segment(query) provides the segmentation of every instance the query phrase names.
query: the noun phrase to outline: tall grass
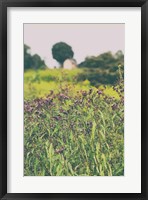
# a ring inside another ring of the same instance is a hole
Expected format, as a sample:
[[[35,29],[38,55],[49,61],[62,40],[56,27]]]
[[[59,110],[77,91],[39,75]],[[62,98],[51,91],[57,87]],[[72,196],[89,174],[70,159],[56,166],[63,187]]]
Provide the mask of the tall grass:
[[[66,75],[61,71],[53,70],[53,75],[55,72],[55,80],[45,80],[46,75],[45,71],[38,72],[38,80],[33,81],[28,74],[33,72],[26,72],[25,77],[25,86],[26,88],[28,83],[32,85],[37,84],[34,90],[34,95],[29,94],[26,90],[25,96],[24,109],[24,138],[25,144],[24,157],[25,155],[24,172],[24,176],[120,176],[124,175],[124,101],[123,82],[122,77],[115,86],[100,86],[99,88],[91,86],[90,81],[85,81],[78,83],[72,78],[77,75],[78,71],[68,71]],[[48,90],[41,97],[38,93],[38,84],[42,85],[41,90],[44,89],[43,85],[46,83]],[[52,91],[51,84],[55,84]]]

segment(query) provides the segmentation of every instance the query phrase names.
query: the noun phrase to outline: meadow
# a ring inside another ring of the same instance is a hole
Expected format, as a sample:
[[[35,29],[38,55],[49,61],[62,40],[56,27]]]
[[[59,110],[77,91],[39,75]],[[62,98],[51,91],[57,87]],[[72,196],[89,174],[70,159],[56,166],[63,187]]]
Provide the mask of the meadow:
[[[113,84],[103,84],[99,82],[99,78],[94,81],[94,76],[100,77],[100,71],[93,71],[91,68],[91,73],[84,69],[78,69],[72,70],[57,69],[35,70],[29,70],[24,72],[24,158],[24,175],[27,176],[124,176],[124,87],[123,78],[120,69],[118,71],[118,78],[114,79],[114,74],[111,74],[111,80],[115,80]]]

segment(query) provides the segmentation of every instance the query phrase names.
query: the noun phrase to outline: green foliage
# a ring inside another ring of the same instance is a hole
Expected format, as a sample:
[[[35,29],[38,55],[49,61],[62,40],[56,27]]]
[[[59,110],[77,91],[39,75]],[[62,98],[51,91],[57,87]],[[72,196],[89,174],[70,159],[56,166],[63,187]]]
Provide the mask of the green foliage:
[[[25,72],[24,77],[24,89],[25,99],[31,99],[39,97],[43,97],[48,94],[50,90],[52,90],[56,93],[58,93],[61,89],[61,87],[66,87],[64,86],[68,85],[72,88],[73,92],[73,93],[77,93],[77,91],[82,90],[87,90],[87,91],[91,88],[95,89],[100,87],[101,89],[101,83],[111,83],[111,81],[110,77],[115,77],[113,82],[117,82],[119,75],[119,73],[113,74],[104,75],[100,70],[96,69],[86,69],[82,68],[80,69],[68,70],[60,69],[56,69],[36,70],[29,70]],[[114,98],[118,98],[118,94],[114,91],[113,93],[113,88],[114,87],[109,84],[104,91],[107,95],[110,95],[116,97]]]
[[[79,64],[79,67],[92,68],[98,68],[104,70],[108,70],[110,72],[116,72],[118,70],[118,66],[119,64],[123,66],[124,66],[124,56],[122,52],[123,51],[118,51],[114,56],[111,52],[107,52],[99,55],[95,57],[96,56],[86,57],[85,61],[84,61]]]
[[[118,71],[110,73],[106,70],[102,70],[97,68],[89,69],[91,68],[79,68],[72,70],[56,69],[36,70],[29,70],[25,72],[24,77],[24,86],[25,96],[26,98],[30,98],[41,97],[48,94],[49,90],[53,90],[56,92],[59,87],[61,84],[65,85],[65,82],[69,84],[74,85],[77,90],[82,88],[87,90],[91,87],[97,87],[97,88],[103,84],[108,85],[108,86],[113,85],[118,81],[119,77],[119,73]],[[124,67],[120,67],[122,72]]]
[[[79,73],[78,77],[77,75],[77,81],[80,81],[89,80],[92,86],[96,86],[96,87],[102,84],[111,85],[115,84],[117,82],[118,78],[118,71],[114,72],[111,72],[107,69],[90,68],[82,68],[80,69],[84,69],[82,73]]]
[[[69,58],[73,58],[74,53],[71,47],[72,46],[70,46],[67,44],[63,42],[59,42],[59,43],[54,44],[52,48],[52,52],[53,58],[57,60],[60,64],[63,64],[64,61]]]
[[[26,71],[24,78],[26,87],[30,84],[32,88],[36,85],[33,99],[31,88],[27,94],[25,90],[24,115],[24,139],[25,143],[24,152],[25,157],[24,164],[24,175],[27,176],[124,176],[124,89],[122,73],[120,67],[119,69],[118,77],[120,77],[114,86],[99,86],[99,88],[92,86],[90,81],[86,80],[77,83],[77,75],[84,72],[83,69],[78,69],[69,71],[63,70],[50,70]],[[42,91],[46,84],[47,90],[43,96],[38,99],[38,85]],[[51,91],[51,84],[54,89]]]
[[[30,47],[26,45],[24,45],[24,70],[33,69],[42,69],[46,68],[44,61],[42,60],[38,54],[33,55],[33,56],[29,53]]]

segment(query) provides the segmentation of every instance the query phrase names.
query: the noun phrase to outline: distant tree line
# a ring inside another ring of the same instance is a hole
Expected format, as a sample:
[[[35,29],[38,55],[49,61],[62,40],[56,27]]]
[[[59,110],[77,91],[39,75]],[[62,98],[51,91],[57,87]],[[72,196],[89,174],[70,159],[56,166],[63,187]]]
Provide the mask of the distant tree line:
[[[124,56],[123,52],[120,50],[114,54],[113,55],[111,51],[107,52],[101,54],[97,56],[92,56],[86,57],[84,61],[79,64],[78,63],[78,68],[84,68],[83,72],[77,75],[76,79],[78,82],[81,81],[89,80],[91,85],[96,86],[100,85],[101,84],[114,84],[118,81],[119,77],[119,64],[120,66],[120,70],[122,70],[122,74],[124,77]],[[62,67],[64,61],[69,58],[73,58],[74,54],[72,47],[67,44],[63,42],[59,42],[55,44],[54,44],[52,48],[52,55],[53,57],[60,65]],[[26,45],[24,45],[24,68],[25,70],[32,69],[45,69],[46,67],[45,62],[41,59],[39,55],[35,54],[36,55],[31,55],[30,52],[30,47]]]
[[[114,55],[110,52],[108,52],[101,54],[97,56],[94,56],[86,57],[85,60],[78,65],[81,68],[98,68],[103,70],[107,70],[107,68],[110,72],[114,72],[118,69],[118,65],[124,66],[124,55],[122,51],[120,50]]]
[[[121,67],[122,65],[122,70],[124,70],[124,55],[122,51],[120,50],[114,54],[113,55],[111,51],[107,52],[101,54],[97,56],[92,56],[86,57],[84,61],[79,64],[78,65],[79,68],[88,68],[89,72],[92,69],[96,69],[100,71],[100,72],[108,75],[108,73],[117,73],[119,64]],[[53,57],[61,66],[62,67],[64,61],[68,58],[73,58],[74,54],[72,47],[67,44],[63,42],[59,42],[55,44],[54,44],[52,48],[52,55]],[[38,54],[32,55],[30,53],[30,47],[25,44],[24,47],[24,68],[25,70],[30,69],[42,69],[46,68],[45,62],[41,58]]]
[[[79,68],[85,68],[84,73],[79,75],[78,79],[79,81],[88,80],[90,81],[91,85],[97,86],[101,84],[112,84],[110,85],[116,84],[119,78],[119,65],[122,72],[122,76],[124,77],[124,55],[122,51],[120,50],[114,55],[110,52],[106,52],[97,56],[94,56],[86,57],[85,60],[78,65]]]
[[[24,68],[25,70],[32,69],[45,69],[46,67],[44,60],[42,60],[40,56],[37,54],[31,55],[30,52],[30,47],[25,44],[24,45]]]

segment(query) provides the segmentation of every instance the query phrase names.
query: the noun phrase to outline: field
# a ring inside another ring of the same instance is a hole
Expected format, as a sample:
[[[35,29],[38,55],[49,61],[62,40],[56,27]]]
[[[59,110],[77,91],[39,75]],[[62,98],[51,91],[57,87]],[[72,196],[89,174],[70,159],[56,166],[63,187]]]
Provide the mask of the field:
[[[97,76],[98,71],[96,72],[89,73],[84,69],[67,70],[59,69],[25,71],[24,76],[24,158],[24,175],[27,176],[124,176],[124,90],[123,79],[119,67],[118,78],[115,84],[99,84],[99,80],[92,81],[90,77]],[[114,73],[110,76],[114,77]]]

